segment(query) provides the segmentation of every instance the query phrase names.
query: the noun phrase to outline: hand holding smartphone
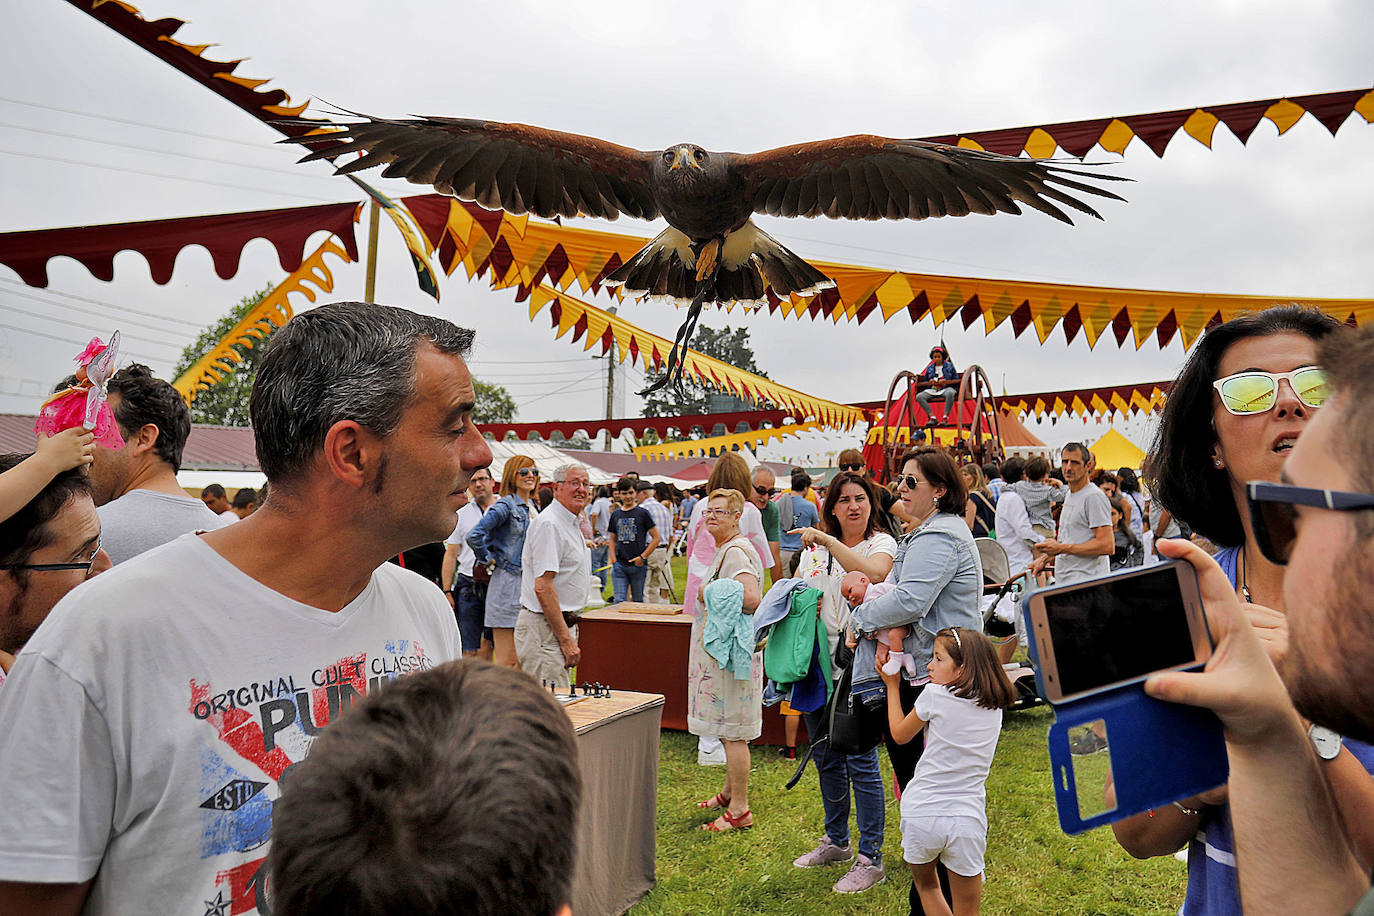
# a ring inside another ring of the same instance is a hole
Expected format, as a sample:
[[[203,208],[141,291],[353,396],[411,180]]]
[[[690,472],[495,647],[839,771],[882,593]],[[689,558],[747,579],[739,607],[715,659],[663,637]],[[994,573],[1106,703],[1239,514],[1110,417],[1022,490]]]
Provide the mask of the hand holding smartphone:
[[[1212,647],[1195,570],[1187,562],[1171,561],[1081,582],[1039,589],[1030,596],[1029,611],[1036,639],[1047,701],[1058,704],[1145,680],[1154,673],[1202,666],[1210,656]]]

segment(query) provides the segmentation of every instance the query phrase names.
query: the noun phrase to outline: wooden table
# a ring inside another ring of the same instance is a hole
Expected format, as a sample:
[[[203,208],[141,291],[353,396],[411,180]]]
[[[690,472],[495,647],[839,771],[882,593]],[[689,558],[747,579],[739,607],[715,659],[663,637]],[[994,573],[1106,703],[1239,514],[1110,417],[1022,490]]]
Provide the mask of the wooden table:
[[[577,833],[577,855],[572,891],[572,911],[581,916],[618,916],[636,903],[655,884],[658,759],[660,716],[664,701],[662,695],[613,690],[609,698],[584,697],[563,707],[577,731],[583,795]]]
[[[626,612],[623,608],[636,606],[623,603],[583,613],[579,628],[579,645],[583,654],[576,670],[580,683],[599,682],[615,688],[663,694],[662,728],[687,730],[687,669],[692,617],[679,612],[671,615]],[[763,709],[763,733],[756,743],[784,744],[783,719],[775,705]]]

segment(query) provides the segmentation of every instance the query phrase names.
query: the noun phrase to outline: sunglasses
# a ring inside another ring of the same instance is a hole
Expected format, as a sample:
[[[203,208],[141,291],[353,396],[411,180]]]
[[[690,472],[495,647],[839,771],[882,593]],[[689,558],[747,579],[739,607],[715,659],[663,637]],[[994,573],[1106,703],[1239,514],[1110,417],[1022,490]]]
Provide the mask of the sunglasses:
[[[1317,366],[1306,366],[1284,373],[1272,373],[1257,371],[1242,372],[1214,381],[1213,386],[1220,396],[1222,404],[1231,414],[1243,416],[1267,412],[1276,404],[1280,382],[1287,380],[1294,393],[1303,404],[1312,408],[1320,408],[1330,395],[1330,388],[1325,371]]]
[[[517,471],[517,474],[522,477],[533,476],[538,477],[540,472],[534,468],[522,468]]]
[[[897,479],[899,486],[904,485],[909,490],[915,490],[920,482],[912,475],[905,475]]]
[[[771,488],[755,485],[753,487],[754,492],[762,496],[773,496],[780,492],[778,488]]]
[[[1296,530],[1297,504],[1334,511],[1352,511],[1374,509],[1374,494],[1346,492],[1308,488],[1265,482],[1252,482],[1247,484],[1247,504],[1256,540],[1262,554],[1272,562],[1284,566],[1289,561],[1297,534]]]
[[[865,466],[861,463],[855,463],[853,464],[839,464],[839,470],[846,472],[860,472]]]
[[[55,571],[84,570],[89,577],[101,549],[101,543],[99,539],[89,557],[83,560],[65,563],[33,564],[6,564],[0,565],[0,569],[13,570]]]

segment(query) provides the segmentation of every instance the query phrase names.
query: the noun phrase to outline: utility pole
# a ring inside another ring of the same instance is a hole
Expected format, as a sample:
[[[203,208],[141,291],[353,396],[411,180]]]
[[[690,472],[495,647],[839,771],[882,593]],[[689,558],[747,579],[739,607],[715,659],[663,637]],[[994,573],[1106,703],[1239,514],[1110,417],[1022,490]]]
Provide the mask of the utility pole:
[[[605,356],[607,363],[605,417],[607,421],[613,419],[614,397],[615,348],[617,344],[613,334]],[[613,433],[609,426],[605,430],[605,450],[610,452]],[[616,307],[612,306],[607,309],[613,316],[616,312]]]
[[[378,243],[380,207],[376,200],[372,199],[370,203],[369,230],[365,280],[364,301],[370,303],[375,302],[376,267]]]

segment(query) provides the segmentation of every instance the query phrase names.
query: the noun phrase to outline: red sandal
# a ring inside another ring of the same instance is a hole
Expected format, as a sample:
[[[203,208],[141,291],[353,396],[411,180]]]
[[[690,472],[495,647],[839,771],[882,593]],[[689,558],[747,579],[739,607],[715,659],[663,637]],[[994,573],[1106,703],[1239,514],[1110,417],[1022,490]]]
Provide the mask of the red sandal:
[[[751,810],[747,810],[738,816],[731,815],[727,809],[715,820],[703,825],[700,829],[711,832],[724,832],[732,830],[745,829],[754,826]]]
[[[727,808],[730,801],[729,797],[725,797],[723,793],[718,793],[714,797],[708,800],[695,803],[698,809],[712,809]]]

